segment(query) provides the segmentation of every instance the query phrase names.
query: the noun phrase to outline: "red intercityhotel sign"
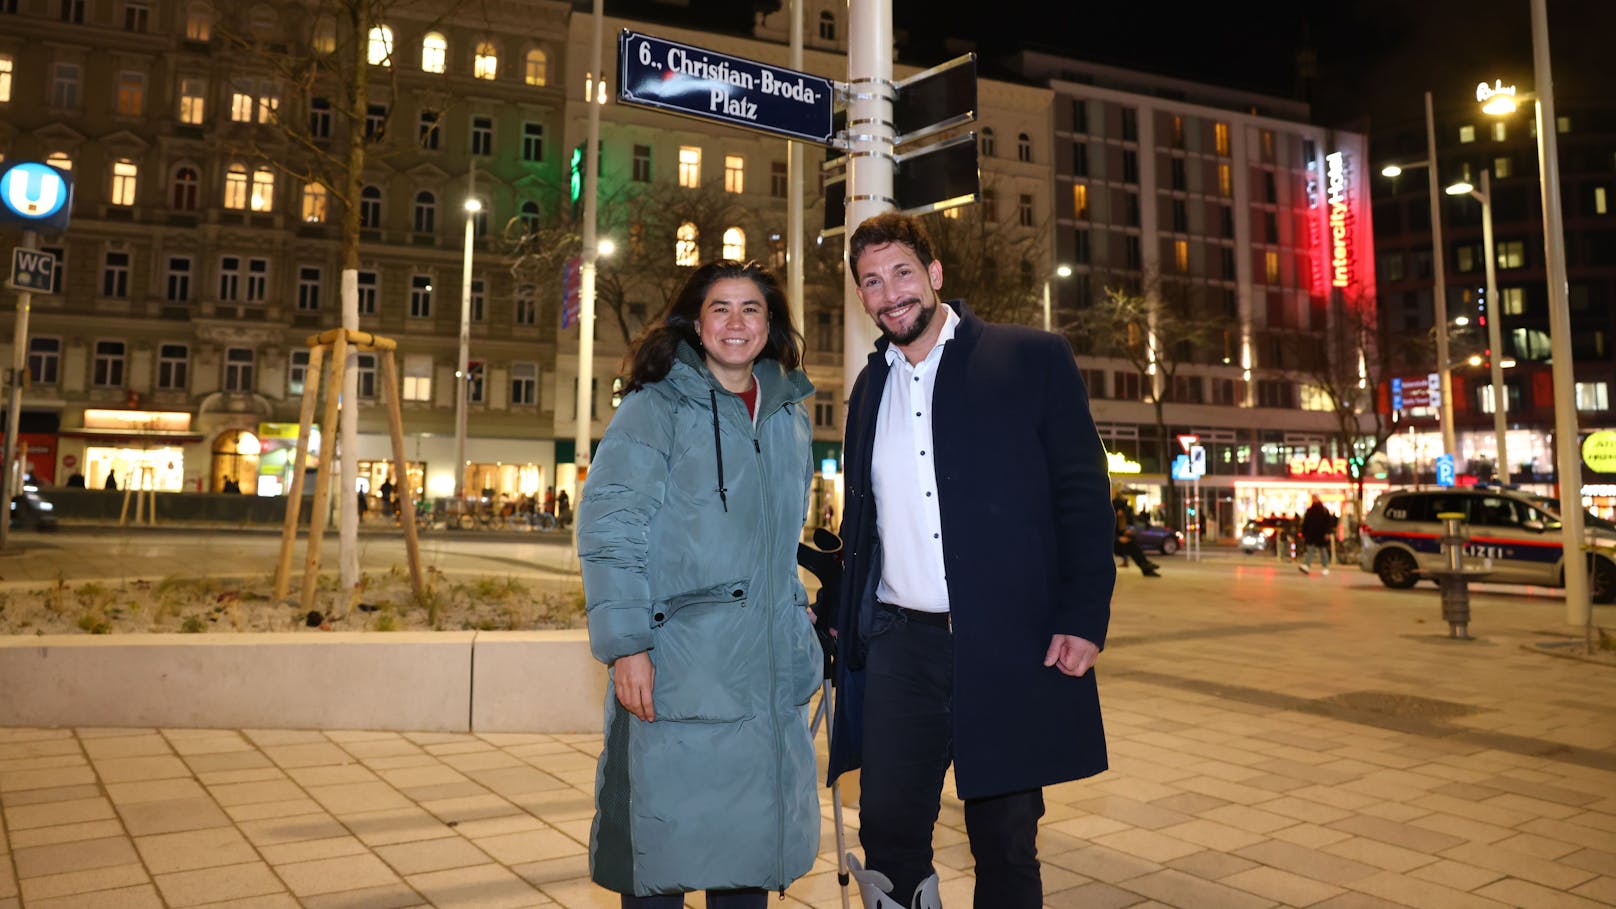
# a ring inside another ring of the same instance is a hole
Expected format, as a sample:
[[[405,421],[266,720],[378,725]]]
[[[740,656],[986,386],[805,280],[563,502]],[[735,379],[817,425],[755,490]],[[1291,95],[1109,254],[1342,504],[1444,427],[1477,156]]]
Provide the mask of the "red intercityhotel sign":
[[[1333,287],[1345,288],[1351,285],[1353,280],[1353,266],[1351,236],[1353,221],[1348,192],[1348,170],[1343,152],[1334,152],[1326,157],[1326,197],[1328,208],[1329,238],[1330,282]]]

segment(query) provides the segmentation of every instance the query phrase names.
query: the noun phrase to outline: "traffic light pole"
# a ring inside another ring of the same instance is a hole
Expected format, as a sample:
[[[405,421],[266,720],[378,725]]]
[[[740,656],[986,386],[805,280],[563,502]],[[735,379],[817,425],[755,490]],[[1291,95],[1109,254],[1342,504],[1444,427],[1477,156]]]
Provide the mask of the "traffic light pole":
[[[4,469],[0,471],[0,499],[6,503],[7,517],[0,521],[0,550],[8,549],[12,500],[20,490],[22,474],[14,469],[17,456],[23,383],[27,374],[28,329],[32,292],[20,289],[17,293],[17,310],[14,339],[14,356],[9,392],[3,454]],[[19,245],[25,249],[35,248],[38,235],[33,231],[24,231]]]

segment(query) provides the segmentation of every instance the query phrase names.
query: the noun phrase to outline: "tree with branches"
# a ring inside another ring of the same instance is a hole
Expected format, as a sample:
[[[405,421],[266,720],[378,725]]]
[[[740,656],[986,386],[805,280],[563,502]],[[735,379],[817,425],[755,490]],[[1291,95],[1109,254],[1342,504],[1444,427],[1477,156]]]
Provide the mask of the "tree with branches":
[[[1107,286],[1101,299],[1072,315],[1062,328],[1076,348],[1089,355],[1122,360],[1139,375],[1143,399],[1153,407],[1157,432],[1158,459],[1166,478],[1166,505],[1170,513],[1177,513],[1178,494],[1170,467],[1172,459],[1165,407],[1173,398],[1176,377],[1191,363],[1209,362],[1223,336],[1204,299],[1180,285],[1169,285],[1152,276],[1140,290],[1123,283]]]

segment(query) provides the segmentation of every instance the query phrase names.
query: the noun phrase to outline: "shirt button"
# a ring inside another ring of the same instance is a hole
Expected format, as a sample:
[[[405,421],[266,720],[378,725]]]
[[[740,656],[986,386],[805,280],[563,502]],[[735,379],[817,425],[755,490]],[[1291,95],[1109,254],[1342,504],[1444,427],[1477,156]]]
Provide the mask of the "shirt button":
[[[916,412],[915,415],[917,417],[921,417],[923,413],[919,412]]]
[[[914,376],[913,381],[917,382],[921,381],[919,376]]]
[[[923,450],[919,451],[920,456],[923,456],[927,453]]]
[[[931,497],[932,493],[929,491],[925,493],[926,498],[927,497]]]
[[[940,538],[940,534],[936,533],[934,533],[934,539],[936,539]]]

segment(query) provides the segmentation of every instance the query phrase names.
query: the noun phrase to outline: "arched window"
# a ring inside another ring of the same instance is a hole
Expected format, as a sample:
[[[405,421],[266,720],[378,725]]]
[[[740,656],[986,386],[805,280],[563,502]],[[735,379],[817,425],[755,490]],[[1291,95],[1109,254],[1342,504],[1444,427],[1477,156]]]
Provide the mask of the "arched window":
[[[520,215],[523,225],[524,231],[529,234],[533,234],[538,231],[540,224],[540,209],[536,202],[530,200],[523,202],[520,208]]]
[[[72,160],[68,153],[59,151],[50,154],[46,159],[46,163],[51,166],[63,171],[71,171],[73,166]]]
[[[328,193],[324,185],[317,182],[310,182],[305,184],[302,191],[301,208],[301,218],[306,223],[323,223],[327,217],[327,207]]]
[[[273,171],[265,166],[253,170],[251,185],[251,207],[254,212],[269,212],[273,210],[274,203],[275,176]]]
[[[198,208],[200,179],[197,169],[187,165],[182,165],[173,172],[171,200],[173,209],[181,211],[194,211]]]
[[[725,230],[723,237],[723,243],[722,254],[724,258],[743,262],[746,258],[746,240],[744,232],[738,227],[732,227]]]
[[[433,193],[424,190],[417,193],[414,201],[413,220],[413,230],[419,233],[431,233],[435,231],[436,200]]]
[[[698,241],[697,227],[691,222],[684,222],[678,228],[676,234],[675,261],[677,266],[695,266],[699,264]]]
[[[193,2],[188,5],[186,15],[186,39],[195,41],[204,42],[211,40],[212,14],[208,4],[201,2]]]
[[[422,41],[421,62],[422,71],[439,74],[444,73],[446,68],[447,42],[442,34],[434,31],[426,34]]]
[[[836,41],[836,21],[834,13],[828,10],[820,12],[819,21],[819,36],[821,40],[828,41]]]
[[[527,52],[525,59],[525,82],[529,85],[542,87],[548,84],[548,57],[545,51],[541,49],[532,49]]]
[[[980,138],[981,154],[985,157],[993,157],[996,153],[996,141],[993,129],[990,127],[984,127],[980,132]]]
[[[1019,133],[1017,143],[1017,150],[1018,160],[1022,162],[1032,162],[1032,142],[1029,135],[1025,133]]]
[[[367,59],[370,65],[390,66],[393,43],[393,33],[389,26],[383,25],[378,25],[371,28],[368,35]]]
[[[360,202],[360,227],[368,229],[375,229],[380,227],[382,218],[382,193],[379,187],[372,185],[362,187]]]
[[[231,164],[227,171],[224,189],[224,205],[227,209],[238,210],[243,210],[247,208],[249,180],[247,168],[240,164]]]
[[[474,60],[474,77],[478,79],[491,80],[496,79],[497,69],[497,53],[492,43],[484,41],[477,45]]]
[[[328,54],[335,50],[336,42],[336,26],[334,17],[327,15],[321,15],[315,21],[311,38],[312,47],[317,53]]]

